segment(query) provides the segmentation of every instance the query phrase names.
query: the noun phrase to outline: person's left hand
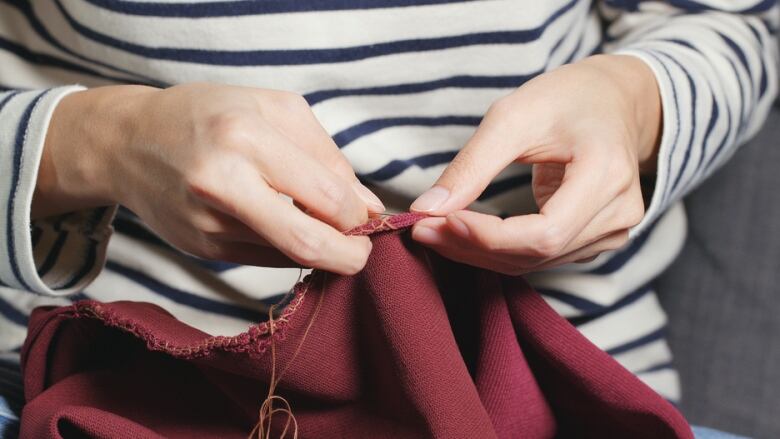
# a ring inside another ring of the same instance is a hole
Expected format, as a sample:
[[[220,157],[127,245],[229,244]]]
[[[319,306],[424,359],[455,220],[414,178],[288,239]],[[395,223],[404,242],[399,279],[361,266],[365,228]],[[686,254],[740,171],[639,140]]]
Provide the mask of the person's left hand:
[[[597,55],[538,76],[491,106],[474,135],[432,187],[412,204],[411,210],[432,215],[414,225],[412,237],[450,259],[512,275],[542,270],[571,262],[591,260],[602,252],[619,248],[627,242],[629,228],[639,223],[644,215],[644,204],[639,180],[640,170],[654,172],[656,151],[661,129],[661,105],[659,92],[652,70],[639,58],[617,55]],[[463,209],[475,200],[496,175],[513,161],[532,164],[532,186],[539,213],[512,217],[504,219]]]

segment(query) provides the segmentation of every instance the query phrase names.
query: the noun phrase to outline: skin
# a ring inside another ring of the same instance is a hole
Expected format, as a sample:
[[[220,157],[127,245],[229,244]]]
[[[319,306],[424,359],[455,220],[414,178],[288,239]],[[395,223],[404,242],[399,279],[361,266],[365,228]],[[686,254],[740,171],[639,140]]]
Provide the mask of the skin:
[[[628,229],[640,222],[644,214],[644,204],[639,178],[641,173],[654,173],[662,120],[661,101],[656,81],[650,69],[638,58],[616,55],[597,55],[557,69],[534,78],[491,106],[476,132],[430,190],[416,200],[410,209],[432,215],[414,226],[412,237],[448,258],[512,275],[543,270],[568,263],[590,261],[602,252],[622,247],[628,241]],[[502,219],[498,217],[465,210],[499,172],[512,162],[532,164],[532,186],[539,213]]]
[[[204,258],[264,266],[307,266],[344,274],[354,274],[363,268],[372,247],[368,237],[348,237],[339,233],[367,221],[369,214],[385,210],[378,198],[358,182],[350,165],[314,116],[303,97],[286,92],[209,84],[187,84],[163,90],[136,86],[101,87],[68,95],[57,105],[47,135],[32,207],[33,218],[102,205],[121,204],[132,210],[159,235],[183,251]],[[279,195],[293,197],[295,204]]]
[[[366,221],[369,215],[385,210],[378,198],[360,183],[343,155],[316,119],[303,98],[288,92],[202,83],[182,85],[163,90],[139,86],[101,87],[67,95],[56,108],[47,135],[32,207],[33,219],[101,205],[123,204],[134,212],[159,235],[183,251],[200,257],[261,266],[307,266],[352,275],[364,267],[372,245],[367,237],[347,237],[339,233]],[[629,229],[643,219],[644,207],[639,181],[640,172],[654,173],[656,151],[661,130],[661,101],[653,74],[642,61],[629,56],[597,55],[538,76],[492,105],[475,134],[430,190],[415,201],[410,209],[431,215],[413,226],[412,238],[449,258],[508,274],[519,274],[591,258],[626,244]],[[533,164],[533,191],[540,213],[505,219],[465,210],[501,170],[514,161]]]

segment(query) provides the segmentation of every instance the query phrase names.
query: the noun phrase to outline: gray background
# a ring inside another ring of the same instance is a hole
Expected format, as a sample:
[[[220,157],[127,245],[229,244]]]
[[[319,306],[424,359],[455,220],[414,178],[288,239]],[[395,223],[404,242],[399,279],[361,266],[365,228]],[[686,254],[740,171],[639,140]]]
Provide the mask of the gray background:
[[[780,109],[775,108],[761,133],[740,149],[732,159],[686,199],[689,222],[688,240],[682,253],[656,285],[662,302],[670,317],[670,341],[683,384],[683,411],[691,422],[760,438],[780,438]]]

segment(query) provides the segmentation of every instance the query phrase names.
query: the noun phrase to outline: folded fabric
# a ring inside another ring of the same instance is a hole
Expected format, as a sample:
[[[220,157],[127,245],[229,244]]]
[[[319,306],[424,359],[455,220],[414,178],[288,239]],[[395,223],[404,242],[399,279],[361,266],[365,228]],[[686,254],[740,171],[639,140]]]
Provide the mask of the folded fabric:
[[[263,425],[272,438],[295,433],[302,438],[550,438],[554,437],[643,438],[693,438],[689,425],[675,408],[587,340],[519,277],[509,277],[445,260],[411,241],[403,230],[421,218],[417,214],[405,214],[373,220],[351,233],[372,235],[374,247],[365,270],[354,276],[339,276],[316,271],[297,285],[292,296],[280,313],[234,337],[211,336],[181,322],[159,307],[146,303],[81,301],[67,307],[38,309],[33,313],[22,355],[26,402],[21,421],[22,438],[208,437],[246,438],[257,424],[261,406],[272,386],[274,407],[266,404]],[[288,401],[295,421],[281,410]]]

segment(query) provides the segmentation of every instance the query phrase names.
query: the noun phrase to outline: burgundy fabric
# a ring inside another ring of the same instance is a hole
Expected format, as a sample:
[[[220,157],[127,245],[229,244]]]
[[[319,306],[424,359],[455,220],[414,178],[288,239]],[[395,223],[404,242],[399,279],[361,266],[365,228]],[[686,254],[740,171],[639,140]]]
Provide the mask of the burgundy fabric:
[[[568,437],[692,438],[690,428],[677,410],[594,345],[557,314],[524,281],[446,261],[414,244],[402,230],[420,218],[416,215],[406,214],[373,221],[353,233],[373,234],[374,248],[365,270],[351,278],[316,272],[298,285],[290,303],[274,322],[277,370],[286,369],[276,392],[291,402],[301,438],[535,438]],[[22,414],[21,437],[26,438],[201,437],[246,438],[257,421],[258,410],[267,393],[271,364],[269,323],[261,323],[234,337],[213,337],[180,322],[155,305],[132,302],[103,303],[83,301],[67,307],[36,309],[22,356],[27,404]],[[276,413],[274,427],[278,433],[285,416]],[[313,314],[317,314],[302,345],[301,339]]]

